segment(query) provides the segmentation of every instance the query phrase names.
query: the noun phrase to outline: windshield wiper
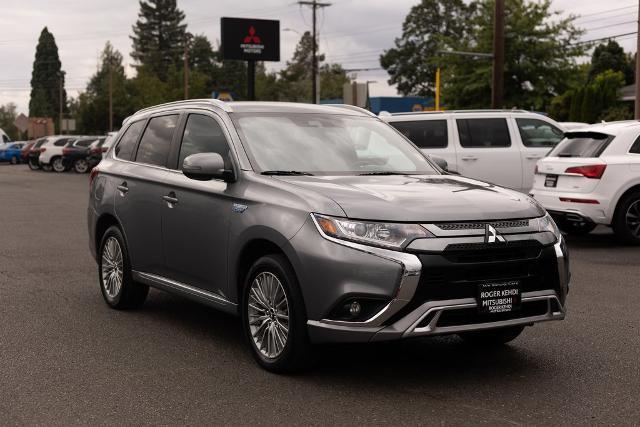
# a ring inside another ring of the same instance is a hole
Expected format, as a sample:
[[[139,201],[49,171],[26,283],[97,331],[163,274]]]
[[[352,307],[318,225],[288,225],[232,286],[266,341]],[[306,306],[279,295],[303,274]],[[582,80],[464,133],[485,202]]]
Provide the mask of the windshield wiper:
[[[300,175],[309,176],[313,176],[313,174],[308,172],[298,171],[293,170],[289,171],[279,170],[270,170],[268,171],[264,171],[260,173],[263,175],[272,175],[289,176]]]
[[[406,173],[395,172],[389,171],[373,171],[369,172],[360,173],[357,175],[409,175]]]

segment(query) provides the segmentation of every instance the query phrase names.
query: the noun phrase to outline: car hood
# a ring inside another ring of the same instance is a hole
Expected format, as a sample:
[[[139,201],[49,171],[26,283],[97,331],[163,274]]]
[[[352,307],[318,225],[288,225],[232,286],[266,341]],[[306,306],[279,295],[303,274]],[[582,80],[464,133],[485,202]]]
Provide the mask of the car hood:
[[[471,179],[448,175],[393,175],[385,176],[283,176],[278,178],[291,184],[315,191],[335,201],[349,218],[406,222],[495,220],[538,217],[544,214],[543,209],[528,196],[518,192]]]

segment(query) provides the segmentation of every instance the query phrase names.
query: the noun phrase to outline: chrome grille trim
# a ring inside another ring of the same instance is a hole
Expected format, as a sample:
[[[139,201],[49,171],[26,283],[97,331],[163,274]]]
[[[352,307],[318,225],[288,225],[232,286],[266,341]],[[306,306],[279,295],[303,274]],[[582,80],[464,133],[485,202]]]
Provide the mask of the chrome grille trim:
[[[441,223],[434,223],[434,225],[443,230],[449,231],[460,230],[471,230],[484,229],[487,223],[497,229],[506,228],[511,228],[528,227],[531,220],[525,219],[523,220],[500,221],[480,222],[463,222]]]

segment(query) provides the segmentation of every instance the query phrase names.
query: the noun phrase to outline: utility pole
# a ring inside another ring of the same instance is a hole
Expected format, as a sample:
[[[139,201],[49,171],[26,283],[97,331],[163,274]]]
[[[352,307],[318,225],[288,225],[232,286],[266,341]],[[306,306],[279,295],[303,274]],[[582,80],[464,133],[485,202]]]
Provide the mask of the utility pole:
[[[312,10],[312,103],[317,104],[319,103],[318,83],[317,79],[318,75],[318,62],[317,53],[318,49],[317,24],[317,9],[327,7],[331,5],[331,3],[324,2],[320,2],[316,0],[300,0],[297,4],[310,6]]]
[[[113,131],[113,90],[112,71],[113,67],[112,62],[112,58],[113,57],[109,56],[108,61],[108,81],[109,103],[109,132]]]
[[[59,82],[59,130],[61,135],[63,133],[62,129],[63,117],[63,78],[64,74],[63,70],[58,72]]]
[[[184,54],[184,61],[183,65],[184,69],[183,73],[184,75],[184,98],[185,100],[189,99],[189,66],[188,62],[189,54],[189,45],[188,41],[189,40],[185,41]]]
[[[493,65],[492,90],[491,107],[495,109],[503,107],[504,66],[505,49],[504,32],[504,26],[505,4],[504,0],[495,0],[494,17],[493,42]]]
[[[639,0],[638,21],[637,46],[636,54],[635,67],[635,119],[640,121],[640,2]]]

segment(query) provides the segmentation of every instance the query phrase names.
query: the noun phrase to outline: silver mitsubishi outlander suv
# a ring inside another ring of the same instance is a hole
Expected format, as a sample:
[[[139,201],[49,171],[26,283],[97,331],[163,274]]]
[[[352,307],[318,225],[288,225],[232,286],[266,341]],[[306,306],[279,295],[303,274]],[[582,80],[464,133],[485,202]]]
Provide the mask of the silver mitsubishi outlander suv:
[[[273,372],[286,372],[304,367],[314,357],[313,344],[332,342],[372,342],[455,333],[470,343],[503,344],[516,338],[525,327],[543,321],[564,319],[569,278],[568,255],[564,240],[550,216],[531,197],[508,189],[446,173],[400,133],[364,109],[341,105],[322,106],[290,103],[240,102],[225,103],[208,99],[177,102],[144,109],[125,120],[115,143],[91,174],[88,222],[91,250],[97,262],[100,288],[106,304],[118,310],[139,307],[152,287],[175,293],[241,317],[246,340],[258,364]]]

